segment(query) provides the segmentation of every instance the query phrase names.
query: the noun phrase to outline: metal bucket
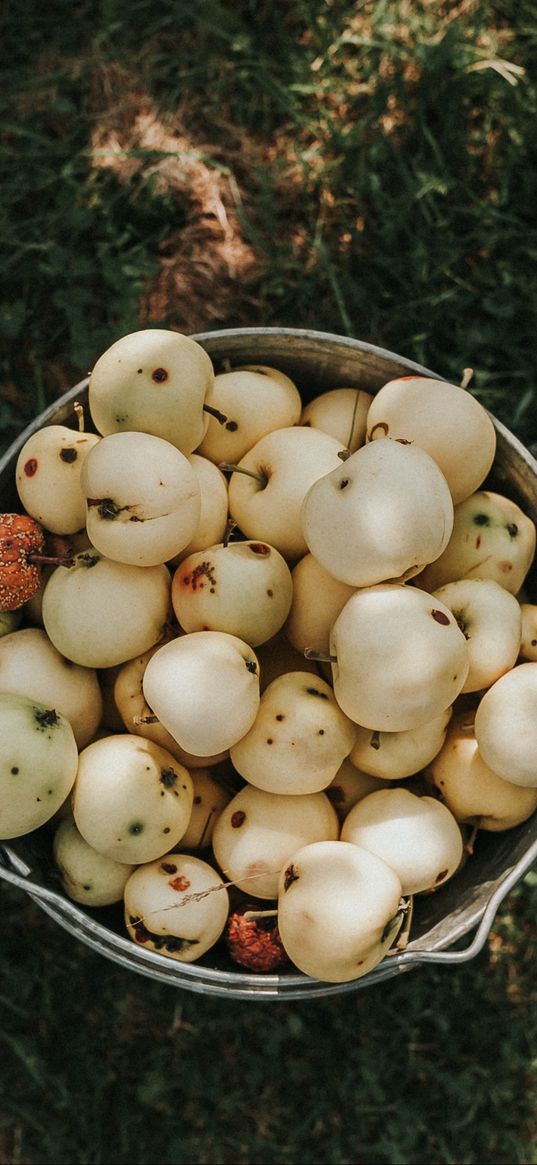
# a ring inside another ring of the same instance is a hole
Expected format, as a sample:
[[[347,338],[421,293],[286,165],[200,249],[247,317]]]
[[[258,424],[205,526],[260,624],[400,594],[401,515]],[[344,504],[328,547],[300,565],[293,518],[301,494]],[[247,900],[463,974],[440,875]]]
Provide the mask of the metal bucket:
[[[416,896],[409,942],[404,952],[391,954],[361,979],[338,985],[313,980],[295,969],[284,973],[256,974],[241,970],[230,960],[222,940],[197,963],[182,963],[136,945],[126,934],[121,906],[92,909],[78,906],[57,889],[58,879],[52,864],[50,829],[46,826],[30,835],[0,845],[0,878],[22,889],[61,927],[98,953],[128,969],[158,981],[198,993],[241,999],[303,999],[354,992],[431,962],[456,965],[474,958],[486,943],[495,916],[503,900],[537,860],[537,813],[528,822],[499,834],[481,833],[473,856],[447,885],[434,894]],[[305,401],[330,388],[352,385],[373,393],[394,376],[416,373],[442,379],[438,374],[388,351],[354,339],[301,329],[251,328],[221,330],[193,336],[210,355],[217,372],[225,368],[225,362],[265,364],[279,368],[295,381]],[[497,435],[497,453],[487,486],[512,498],[537,524],[537,462],[514,435],[493,417]],[[15,487],[15,464],[21,447],[31,433],[48,424],[78,425],[72,404],[87,401],[87,379],[74,386],[27,427],[0,460],[0,503],[3,511],[21,509]],[[537,579],[534,572],[526,582],[529,599],[537,602]]]

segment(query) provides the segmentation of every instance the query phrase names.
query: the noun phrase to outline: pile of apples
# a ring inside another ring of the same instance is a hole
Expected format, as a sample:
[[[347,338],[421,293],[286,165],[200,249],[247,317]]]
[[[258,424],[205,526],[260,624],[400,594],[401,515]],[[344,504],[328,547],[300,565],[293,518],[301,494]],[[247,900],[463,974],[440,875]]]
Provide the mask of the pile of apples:
[[[216,372],[201,344],[167,329],[144,329],[119,338],[95,363],[88,384],[89,432],[80,406],[70,426],[47,424],[24,441],[15,472],[21,513],[0,515],[0,840],[14,839],[47,826],[58,876],[68,897],[89,907],[124,903],[125,928],[135,943],[189,963],[223,941],[236,964],[254,971],[289,966],[327,983],[357,980],[408,939],[413,896],[437,892],[470,859],[478,830],[505,831],[528,819],[537,807],[537,607],[523,590],[536,550],[536,524],[513,500],[483,487],[495,458],[496,433],[490,415],[464,387],[417,375],[390,380],[374,395],[352,387],[331,388],[304,405],[295,382],[277,368],[253,364]]]

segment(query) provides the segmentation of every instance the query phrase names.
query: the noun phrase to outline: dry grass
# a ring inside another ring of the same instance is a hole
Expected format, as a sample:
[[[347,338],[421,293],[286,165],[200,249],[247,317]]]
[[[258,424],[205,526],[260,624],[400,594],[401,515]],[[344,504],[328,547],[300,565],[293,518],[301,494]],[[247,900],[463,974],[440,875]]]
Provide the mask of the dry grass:
[[[126,70],[108,66],[100,70],[94,82],[104,106],[90,138],[92,167],[112,172],[119,182],[136,189],[137,184],[148,183],[158,196],[175,204],[177,225],[174,230],[171,214],[170,231],[158,250],[159,272],[149,283],[140,303],[140,320],[145,326],[163,321],[183,332],[193,332],[232,322],[238,324],[251,318],[252,310],[257,314],[259,303],[251,289],[262,268],[262,257],[246,238],[239,214],[242,199],[229,167],[230,157],[221,162],[222,148],[190,131],[189,103],[185,102],[173,115],[165,116],[148,93],[139,87],[132,87],[132,78]]]

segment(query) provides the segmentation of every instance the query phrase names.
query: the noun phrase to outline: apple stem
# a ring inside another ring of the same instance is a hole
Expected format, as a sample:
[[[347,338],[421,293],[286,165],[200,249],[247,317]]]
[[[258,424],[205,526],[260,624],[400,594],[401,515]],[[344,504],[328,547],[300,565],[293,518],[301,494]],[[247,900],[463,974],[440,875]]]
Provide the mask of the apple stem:
[[[251,910],[245,911],[243,916],[246,921],[252,921],[272,917],[277,917],[278,913],[278,909],[269,909],[265,910]]]
[[[238,528],[236,522],[230,517],[227,522],[226,527],[225,533],[223,539],[223,546],[226,547],[228,546],[232,535],[234,531]]]
[[[85,421],[84,408],[80,401],[74,401],[73,408],[77,418],[79,432],[82,433],[85,431]]]
[[[403,915],[403,923],[395,944],[395,951],[400,951],[406,949],[409,939],[413,913],[413,899],[411,895],[409,898],[401,900],[400,907],[400,911]]]
[[[207,412],[211,416],[217,420],[219,424],[225,425],[228,419],[226,415],[219,410],[212,406],[205,403],[203,406],[203,411]]]
[[[471,368],[465,368],[463,371],[463,375],[460,384],[460,388],[466,389],[471,381],[475,371]]]
[[[237,472],[251,477],[258,481],[264,487],[266,487],[268,479],[263,475],[242,467],[226,462],[219,462],[219,468],[224,472],[228,472],[232,473]]]
[[[335,655],[324,653],[311,648],[305,648],[303,653],[306,658],[318,662],[334,663],[337,662],[337,656]]]
[[[480,827],[476,824],[473,828],[467,841],[464,847],[465,852],[470,856],[473,856],[475,843],[478,833]]]
[[[27,555],[27,561],[36,565],[49,565],[71,567],[74,563],[74,559],[72,555],[49,555],[36,553]]]

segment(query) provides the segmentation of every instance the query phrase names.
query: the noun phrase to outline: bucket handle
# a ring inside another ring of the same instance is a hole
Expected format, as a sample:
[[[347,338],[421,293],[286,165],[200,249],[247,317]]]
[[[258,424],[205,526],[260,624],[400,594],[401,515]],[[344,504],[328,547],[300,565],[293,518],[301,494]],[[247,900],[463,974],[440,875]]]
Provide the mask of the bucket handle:
[[[469,945],[459,950],[426,950],[414,949],[401,952],[394,948],[386,954],[387,963],[393,958],[397,960],[398,971],[402,972],[420,963],[452,964],[461,964],[471,960],[483,949],[487,941],[493,921],[502,902],[520,881],[522,875],[518,863],[501,882],[492,895]],[[6,856],[0,848],[0,878],[45,904],[51,905],[64,912],[67,904],[63,896],[32,880],[30,876],[18,874],[6,865]],[[525,871],[526,873],[537,860],[537,840],[526,854]]]

